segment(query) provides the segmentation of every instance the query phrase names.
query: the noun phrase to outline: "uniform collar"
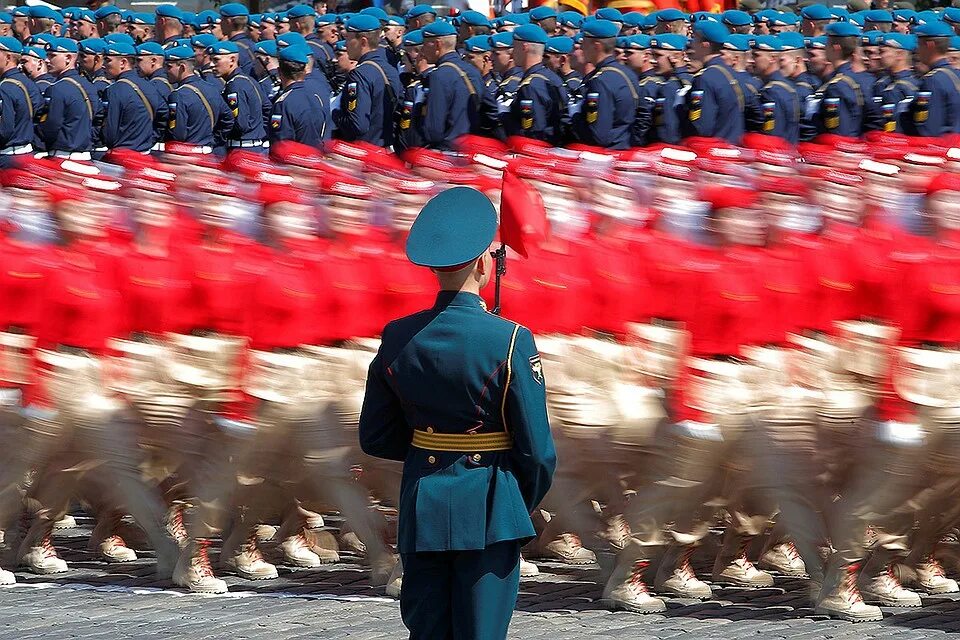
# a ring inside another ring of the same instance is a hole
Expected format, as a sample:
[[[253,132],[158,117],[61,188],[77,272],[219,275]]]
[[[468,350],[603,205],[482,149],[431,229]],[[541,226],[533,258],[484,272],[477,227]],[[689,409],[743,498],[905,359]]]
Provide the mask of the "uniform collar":
[[[847,73],[851,71],[852,67],[852,63],[846,62],[837,67],[834,76],[843,73]]]
[[[950,66],[949,65],[949,63],[946,58],[942,58],[936,62],[931,65],[931,69],[933,69]]]
[[[542,63],[537,63],[528,69],[523,73],[524,77],[525,77],[538,72],[545,68],[545,65]]]
[[[70,77],[79,75],[79,71],[75,68],[69,68],[63,72],[57,77],[61,78]]]
[[[133,78],[134,77],[139,78],[140,76],[136,71],[131,69],[123,73],[117,78],[118,80],[123,79]]]
[[[250,40],[249,36],[243,32],[239,32],[232,35],[229,39],[230,41],[235,42],[242,40]]]
[[[380,58],[381,49],[378,48],[372,51],[367,52],[367,53],[362,55],[358,62],[358,63],[363,62],[369,60],[375,60]]]
[[[462,60],[458,54],[454,51],[443,55],[438,61],[438,65],[445,62],[457,60]]]
[[[192,84],[198,82],[202,79],[199,74],[193,73],[181,82],[182,85],[188,84]]]
[[[483,310],[483,303],[481,298],[476,294],[467,292],[442,290],[438,292],[434,308],[441,309],[449,306],[462,307],[475,307]]]
[[[915,76],[911,69],[905,69],[892,75],[894,79],[899,79],[911,77]]]
[[[716,56],[705,63],[704,67],[713,66],[722,66],[732,70],[730,66],[726,64],[720,55]]]
[[[766,80],[767,82],[776,81],[781,81],[785,80],[783,74],[778,70],[776,70],[767,77]]]

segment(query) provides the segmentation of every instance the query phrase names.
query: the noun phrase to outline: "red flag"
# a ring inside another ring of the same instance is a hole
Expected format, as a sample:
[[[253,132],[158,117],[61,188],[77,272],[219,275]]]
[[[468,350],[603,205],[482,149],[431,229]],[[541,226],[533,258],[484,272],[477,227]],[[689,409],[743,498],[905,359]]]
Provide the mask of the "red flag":
[[[500,215],[500,241],[514,250],[524,258],[528,257],[527,245],[547,238],[548,224],[543,201],[538,191],[515,174],[512,167],[508,166],[503,175]]]

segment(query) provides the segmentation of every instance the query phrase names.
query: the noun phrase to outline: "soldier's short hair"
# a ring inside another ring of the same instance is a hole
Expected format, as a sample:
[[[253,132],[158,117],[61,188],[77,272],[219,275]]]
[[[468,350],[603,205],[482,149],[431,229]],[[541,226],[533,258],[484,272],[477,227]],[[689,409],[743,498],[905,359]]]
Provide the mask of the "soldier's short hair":
[[[860,45],[860,38],[857,36],[841,37],[833,36],[829,36],[829,43],[838,45],[840,48],[841,54],[844,59],[852,57],[855,53]]]
[[[305,74],[307,64],[281,59],[279,62],[279,71],[282,76],[290,78],[296,78]]]
[[[936,50],[940,54],[945,54],[949,51],[951,38],[947,37],[926,37],[922,39],[933,44]]]

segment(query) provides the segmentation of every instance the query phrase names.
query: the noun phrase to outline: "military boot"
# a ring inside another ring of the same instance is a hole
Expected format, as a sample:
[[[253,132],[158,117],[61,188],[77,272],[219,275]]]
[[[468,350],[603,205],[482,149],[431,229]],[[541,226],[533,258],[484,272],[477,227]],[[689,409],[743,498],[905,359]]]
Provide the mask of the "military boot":
[[[312,551],[301,529],[301,532],[286,538],[280,545],[283,555],[284,563],[293,566],[304,568],[316,568],[322,566],[323,563],[318,555]]]
[[[12,572],[0,569],[0,585],[11,585],[16,583],[16,577]]]
[[[533,577],[539,575],[539,569],[537,565],[524,559],[521,554],[519,564],[520,577]]]
[[[88,549],[95,550],[107,563],[123,563],[137,561],[137,555],[127,544],[121,536],[115,532],[120,524],[120,514],[101,514],[96,526],[93,531],[88,545]]]
[[[607,543],[617,552],[623,549],[625,544],[631,535],[631,530],[628,523],[623,515],[616,515],[606,520],[605,527],[596,534],[597,538]]]
[[[385,592],[388,597],[396,598],[399,599],[401,593],[403,573],[402,561],[398,560],[385,586]]]
[[[927,593],[933,595],[938,594],[955,593],[960,591],[957,581],[952,579],[948,578],[944,569],[940,562],[931,555],[920,561],[915,568],[917,586]]]
[[[337,539],[330,531],[319,529],[304,529],[304,535],[310,550],[317,555],[322,563],[336,563],[340,561],[339,546]]]
[[[43,575],[63,573],[69,570],[66,562],[60,558],[52,543],[49,531],[42,534],[39,539],[28,547],[26,553],[21,556],[21,564],[33,573]]]
[[[877,549],[864,566],[859,579],[860,592],[864,602],[893,607],[920,607],[922,603],[918,594],[902,586],[899,580],[892,570],[890,553],[882,549]]]
[[[712,577],[714,582],[733,584],[740,587],[759,588],[773,586],[774,582],[773,578],[769,573],[757,569],[749,559],[747,555],[747,549],[753,537],[738,534],[729,528],[724,537],[724,542],[714,564]]]
[[[705,583],[698,579],[690,563],[690,559],[695,549],[692,545],[682,546],[676,544],[670,546],[661,561],[654,583],[655,592],[683,598],[708,599],[712,596],[711,588]]]
[[[276,567],[265,560],[258,546],[257,530],[255,526],[235,553],[227,555],[225,548],[222,563],[224,567],[235,572],[239,576],[248,580],[266,580],[278,578],[278,573]]]
[[[642,614],[663,612],[667,609],[663,601],[651,595],[645,582],[645,574],[649,567],[650,561],[645,558],[638,558],[636,552],[630,548],[629,542],[624,551],[619,554],[613,572],[604,589],[602,597],[613,610],[624,610]]]
[[[215,577],[209,557],[210,539],[199,539],[188,542],[181,552],[180,559],[173,573],[173,582],[178,585],[196,593],[209,594],[220,594],[228,592],[226,582]]]
[[[596,555],[590,550],[583,547],[581,539],[577,534],[560,531],[557,522],[550,513],[540,508],[534,514],[533,518],[538,534],[537,538],[530,544],[529,553],[531,557],[559,561],[567,564],[578,565],[592,564],[596,562]]]
[[[166,531],[177,543],[182,550],[186,546],[189,540],[188,534],[184,522],[184,511],[186,506],[183,502],[175,501],[168,509],[166,514],[164,523]]]
[[[76,518],[68,514],[57,520],[53,525],[53,529],[58,531],[62,530],[66,530],[75,529],[77,526]]]
[[[785,576],[796,577],[802,576],[806,574],[806,567],[796,548],[793,543],[788,541],[780,543],[769,548],[762,556],[759,563],[759,567],[766,570],[774,570]]]
[[[815,608],[815,613],[833,618],[854,622],[880,621],[883,617],[881,610],[877,607],[865,604],[857,585],[857,579],[860,567],[859,563],[854,563],[837,568],[827,576],[826,583],[835,585],[826,595],[822,595],[819,602]]]

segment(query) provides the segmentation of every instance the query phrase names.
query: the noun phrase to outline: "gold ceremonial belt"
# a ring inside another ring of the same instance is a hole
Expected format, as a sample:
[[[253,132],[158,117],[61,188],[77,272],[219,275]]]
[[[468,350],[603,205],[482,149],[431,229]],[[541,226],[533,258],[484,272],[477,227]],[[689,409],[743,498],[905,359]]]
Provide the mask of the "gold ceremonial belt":
[[[426,450],[456,452],[504,451],[512,449],[512,439],[509,433],[503,432],[471,434],[464,433],[456,434],[433,433],[414,429],[412,442],[413,446]]]

